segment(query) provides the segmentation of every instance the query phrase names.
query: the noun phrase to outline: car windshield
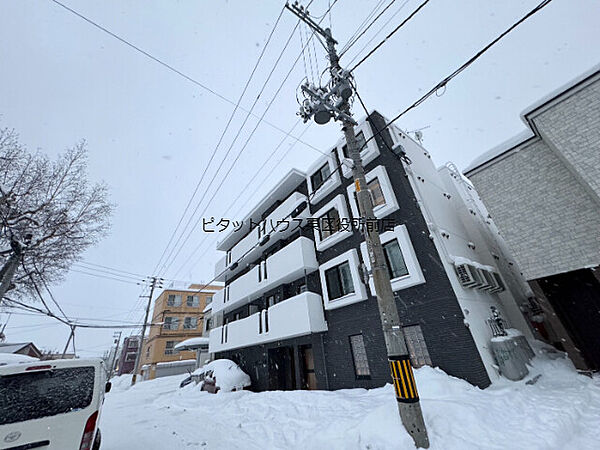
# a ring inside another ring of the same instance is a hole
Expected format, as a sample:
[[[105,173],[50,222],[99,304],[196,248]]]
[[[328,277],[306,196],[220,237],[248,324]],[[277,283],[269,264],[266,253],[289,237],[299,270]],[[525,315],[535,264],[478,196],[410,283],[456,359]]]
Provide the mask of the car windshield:
[[[87,407],[91,403],[93,395],[95,367],[75,367],[70,368],[20,373],[0,377],[0,425],[2,425],[66,413]]]

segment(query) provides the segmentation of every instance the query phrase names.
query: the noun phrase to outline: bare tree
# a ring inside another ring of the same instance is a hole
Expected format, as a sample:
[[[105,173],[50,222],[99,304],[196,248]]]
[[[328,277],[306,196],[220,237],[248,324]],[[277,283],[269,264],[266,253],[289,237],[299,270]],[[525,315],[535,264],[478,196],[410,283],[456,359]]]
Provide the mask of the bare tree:
[[[53,161],[44,154],[28,152],[19,142],[17,132],[5,128],[0,130],[0,265],[4,266],[15,253],[15,246],[21,249],[20,263],[12,279],[11,296],[20,296],[32,292],[34,280],[53,283],[63,279],[71,264],[77,260],[83,252],[106,234],[109,228],[109,219],[113,208],[108,199],[107,187],[103,183],[91,184],[87,178],[87,154],[85,141],[80,142]]]

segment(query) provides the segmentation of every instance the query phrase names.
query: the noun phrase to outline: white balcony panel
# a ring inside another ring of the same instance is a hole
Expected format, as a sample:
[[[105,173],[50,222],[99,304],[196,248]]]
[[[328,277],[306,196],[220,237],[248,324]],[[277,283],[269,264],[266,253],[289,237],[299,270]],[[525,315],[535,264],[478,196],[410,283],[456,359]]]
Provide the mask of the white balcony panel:
[[[292,338],[309,334],[327,331],[327,325],[324,315],[321,296],[311,292],[306,292],[283,301],[267,309],[240,320],[235,321],[223,326],[212,329],[210,333],[209,350],[212,353]]]
[[[242,305],[247,301],[281,284],[288,283],[303,276],[305,272],[310,273],[318,269],[314,243],[311,239],[304,237],[299,237],[288,245],[271,256],[266,261],[266,278],[262,275],[259,282],[259,271],[264,271],[265,263],[255,266],[250,271],[236,279],[224,289],[213,296],[213,313],[223,310],[230,310]]]
[[[270,234],[269,245],[274,242],[289,237],[293,231],[297,230],[299,223],[296,219],[301,219],[304,226],[305,219],[311,215],[307,207],[296,216],[290,216],[291,213],[303,203],[307,201],[307,197],[303,194],[298,192],[294,192],[265,219],[260,224],[264,223],[266,234]],[[226,265],[225,257],[219,260],[215,266],[215,271],[216,281],[224,281],[228,278],[232,277],[255,260],[261,253],[263,248],[258,246],[258,229],[255,228],[235,245],[231,250],[230,264]],[[238,261],[236,268],[232,270],[224,271],[229,265],[230,267],[234,262]]]

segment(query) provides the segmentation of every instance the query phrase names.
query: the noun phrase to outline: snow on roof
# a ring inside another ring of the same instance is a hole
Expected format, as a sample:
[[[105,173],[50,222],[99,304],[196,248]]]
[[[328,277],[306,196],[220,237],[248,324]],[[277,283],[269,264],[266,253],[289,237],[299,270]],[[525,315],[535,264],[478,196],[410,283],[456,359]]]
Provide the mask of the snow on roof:
[[[185,360],[174,361],[168,362],[160,362],[156,364],[157,366],[166,367],[184,365],[195,364],[196,360],[194,359],[187,359]]]
[[[516,135],[480,155],[471,162],[462,172],[466,174],[474,169],[520,145],[535,136],[533,132],[529,129],[522,131]]]
[[[589,69],[548,93],[526,108],[522,111],[521,116],[524,121],[526,116],[545,104],[555,99],[584,81],[589,78],[599,73],[600,73],[600,63],[593,66]]]
[[[32,344],[31,342],[27,342],[25,343],[4,343],[0,344],[0,353],[14,353],[20,350],[30,344]]]
[[[450,255],[450,258],[456,266],[457,265],[468,264],[480,269],[495,272],[497,271],[493,266],[485,265],[479,263],[471,260],[467,258],[458,256],[454,256]]]
[[[188,349],[193,350],[191,349],[196,349],[203,346],[208,346],[209,342],[209,338],[201,336],[202,337],[196,337],[187,339],[175,345],[174,348],[178,350]]]
[[[250,219],[255,222],[260,221],[263,213],[277,200],[283,200],[296,189],[299,184],[305,180],[306,174],[298,169],[291,169],[252,209],[243,219],[243,223],[242,228],[235,231],[232,229],[221,239],[217,243],[217,250],[226,250],[230,248],[245,236],[250,226]]]
[[[520,115],[525,124],[531,128],[532,125],[526,117],[544,105],[563,95],[586,80],[600,73],[600,63],[591,68],[537,100],[522,111]],[[531,129],[527,129],[489,150],[473,160],[462,172],[466,174],[482,165],[524,143],[536,135]]]

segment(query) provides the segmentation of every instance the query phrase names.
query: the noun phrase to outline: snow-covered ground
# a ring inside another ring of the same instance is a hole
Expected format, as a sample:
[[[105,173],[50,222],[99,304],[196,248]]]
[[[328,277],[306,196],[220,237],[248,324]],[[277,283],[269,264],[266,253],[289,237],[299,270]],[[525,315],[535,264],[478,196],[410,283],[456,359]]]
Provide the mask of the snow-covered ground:
[[[211,449],[383,449],[414,448],[399,419],[391,385],[372,390],[306,391],[252,393],[245,391],[213,395],[201,391],[193,384],[179,390],[178,384],[184,376],[174,376],[140,383],[129,389],[129,376],[113,379],[113,391],[107,395],[101,422],[103,450],[170,449],[204,448]],[[537,357],[527,379],[516,383],[506,381],[482,391],[461,380],[450,377],[440,370],[427,367],[417,370],[416,375],[432,449],[600,449],[600,377],[590,378],[576,373],[568,361]],[[541,372],[541,376],[533,386],[525,383]]]

